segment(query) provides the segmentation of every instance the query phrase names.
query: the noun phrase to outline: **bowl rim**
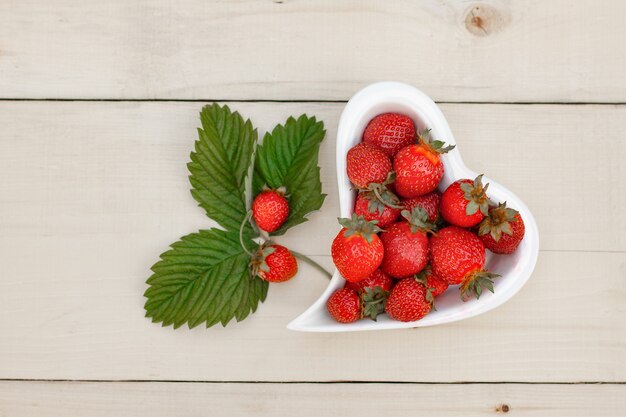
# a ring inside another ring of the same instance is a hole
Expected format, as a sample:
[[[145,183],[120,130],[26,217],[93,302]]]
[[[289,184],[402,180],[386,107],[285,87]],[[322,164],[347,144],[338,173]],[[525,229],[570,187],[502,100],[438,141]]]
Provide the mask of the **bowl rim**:
[[[499,201],[505,199],[520,212],[524,220],[526,230],[524,238],[518,251],[523,250],[523,264],[512,274],[507,274],[508,280],[504,292],[500,294],[484,293],[480,300],[474,300],[465,311],[455,314],[442,315],[437,312],[431,313],[421,320],[413,322],[402,322],[391,320],[384,314],[377,321],[363,320],[347,324],[335,323],[315,324],[315,315],[319,316],[321,311],[326,314],[326,301],[333,291],[342,286],[345,282],[336,269],[327,287],[312,305],[287,325],[290,330],[310,332],[340,332],[378,330],[424,327],[455,322],[479,315],[495,309],[510,299],[523,287],[530,277],[536,265],[539,249],[538,229],[534,217],[522,200],[505,187],[485,175],[484,180],[490,183],[490,196]],[[340,118],[337,135],[336,152],[337,179],[341,217],[349,217],[353,209],[352,198],[348,195],[350,184],[347,177],[345,156],[348,143],[354,142],[355,131],[359,122],[359,116],[378,105],[383,105],[391,103],[409,107],[419,115],[419,122],[432,129],[434,136],[448,144],[457,145],[453,134],[445,117],[435,102],[420,90],[410,85],[392,81],[384,81],[368,85],[356,93],[347,103]],[[465,165],[458,147],[444,156],[445,171],[442,183],[450,183],[459,178],[474,178],[477,174]]]

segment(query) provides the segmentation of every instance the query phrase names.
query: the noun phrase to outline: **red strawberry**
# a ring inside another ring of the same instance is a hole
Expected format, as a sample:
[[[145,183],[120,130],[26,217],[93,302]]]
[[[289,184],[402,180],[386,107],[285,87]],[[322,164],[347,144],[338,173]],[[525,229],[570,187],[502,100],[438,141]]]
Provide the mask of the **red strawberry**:
[[[360,281],[366,278],[380,266],[384,255],[384,250],[382,242],[376,233],[382,230],[373,223],[365,221],[362,216],[358,216],[354,213],[351,219],[339,219],[339,223],[344,227],[338,234],[333,241],[331,248],[331,254],[335,265],[341,274],[347,281],[356,282]]]
[[[419,320],[429,313],[432,307],[432,295],[429,297],[429,292],[425,285],[414,278],[406,278],[399,281],[392,289],[387,300],[385,310],[390,318],[400,321],[405,322],[415,321]]]
[[[272,244],[267,246],[261,246],[251,262],[253,270],[253,274],[258,276],[262,279],[269,282],[282,282],[287,281],[296,275],[298,268],[297,262],[295,257],[286,247],[276,244]]]
[[[419,139],[419,143],[407,146],[399,151],[394,158],[393,165],[396,175],[395,187],[398,194],[405,198],[412,198],[432,192],[436,189],[444,173],[444,166],[440,158],[440,154],[445,153],[454,148],[454,146],[443,147],[444,143],[440,141],[431,141],[427,130]]]
[[[421,282],[426,284],[426,285],[431,292],[432,297],[436,297],[442,294],[448,289],[449,285],[448,283],[432,272],[432,267],[428,266],[418,274],[416,278]]]
[[[420,207],[424,209],[428,215],[429,221],[431,222],[435,222],[439,215],[439,208],[441,196],[439,192],[435,191],[435,192],[430,193],[410,199],[406,199],[401,202],[406,210],[411,211],[416,207]]]
[[[395,278],[404,278],[419,273],[426,265],[428,261],[428,238],[426,232],[431,231],[434,226],[428,222],[428,216],[422,208],[417,207],[410,214],[407,210],[402,211],[402,216],[406,219],[390,225],[381,236],[384,248],[384,257],[381,267],[383,271]]]
[[[377,269],[367,278],[356,283],[351,282],[347,281],[344,286],[344,288],[348,288],[358,292],[364,291],[366,287],[373,289],[379,287],[385,291],[390,291],[394,284],[394,280],[381,270]]]
[[[284,191],[280,189],[278,190],[266,190],[257,195],[252,204],[252,215],[254,220],[259,228],[269,233],[273,232],[279,228],[285,221],[288,217],[289,213],[289,206],[287,201],[284,196]]]
[[[360,143],[349,150],[347,154],[347,174],[350,181],[356,186],[360,188],[365,188],[371,183],[382,183],[386,180],[392,169],[391,162],[389,158],[384,152],[372,145],[364,143]]]
[[[378,314],[383,313],[389,292],[385,291],[378,287],[374,289],[370,288],[365,288],[365,290],[357,292],[348,288],[343,288],[338,290],[333,293],[327,302],[327,308],[332,317],[337,321],[343,323],[348,323],[353,322],[361,318],[367,317],[376,320]]]
[[[444,220],[453,225],[468,228],[476,225],[481,222],[488,212],[489,202],[486,191],[490,184],[482,185],[482,173],[474,181],[467,179],[458,180],[449,186],[442,195],[441,199],[440,212]]]
[[[402,148],[414,142],[415,136],[415,126],[412,120],[407,116],[394,113],[385,113],[375,117],[370,121],[365,130],[363,136],[363,142],[374,145],[379,148],[392,157]]]
[[[510,254],[514,252],[524,237],[525,231],[525,226],[523,220],[520,215],[516,210],[506,207],[506,202],[498,205],[498,207],[491,207],[487,216],[481,223],[479,227],[479,236],[486,248],[497,254]]]
[[[439,277],[451,285],[461,284],[461,297],[465,300],[473,294],[479,299],[484,287],[493,293],[493,279],[499,275],[484,271],[485,257],[485,248],[482,242],[474,233],[455,226],[451,226],[441,230],[435,235],[431,237],[429,247],[432,270]]]
[[[366,221],[378,221],[377,226],[384,228],[397,220],[401,212],[399,199],[382,184],[371,183],[369,189],[376,188],[376,191],[372,190],[368,191],[362,191],[358,194],[355,205],[354,213],[363,216]]]
[[[361,317],[361,300],[358,294],[353,290],[343,288],[345,289],[340,289],[333,293],[327,302],[327,308],[331,316],[337,321],[341,323],[350,323],[359,320]]]

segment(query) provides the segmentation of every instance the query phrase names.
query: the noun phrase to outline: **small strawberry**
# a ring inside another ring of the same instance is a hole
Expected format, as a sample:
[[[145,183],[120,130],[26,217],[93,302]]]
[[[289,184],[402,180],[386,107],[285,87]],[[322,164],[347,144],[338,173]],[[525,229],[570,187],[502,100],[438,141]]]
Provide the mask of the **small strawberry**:
[[[455,226],[451,226],[443,229],[430,238],[429,250],[432,269],[434,273],[450,285],[461,284],[461,298],[466,301],[472,294],[479,299],[484,287],[493,293],[493,279],[499,276],[484,270],[485,260],[485,247],[479,238],[472,232]]]
[[[404,322],[417,321],[427,315],[432,310],[432,295],[423,283],[419,282],[414,278],[406,278],[399,281],[393,288],[390,293],[386,303],[385,310],[390,318]]]
[[[361,317],[361,300],[359,295],[353,290],[344,288],[335,291],[327,301],[327,309],[331,316],[337,321],[341,323],[350,323],[359,320]]]
[[[399,199],[383,184],[371,183],[366,190],[360,191],[357,197],[355,205],[354,213],[363,216],[366,221],[377,221],[377,227],[384,228],[396,221],[399,216],[401,211]]]
[[[289,280],[295,276],[298,270],[297,262],[295,257],[286,247],[276,244],[272,244],[259,247],[251,262],[252,274],[257,275],[262,279],[269,282],[284,282]]]
[[[289,213],[289,206],[284,194],[284,189],[266,190],[257,195],[252,204],[252,215],[255,222],[260,229],[269,233],[276,231],[285,221],[288,217]]]
[[[425,283],[431,292],[433,297],[437,297],[443,293],[448,289],[449,285],[448,283],[432,272],[432,269],[429,265],[416,276],[419,282]]]
[[[341,323],[348,323],[353,322],[365,317],[375,320],[380,313],[384,312],[386,301],[389,294],[388,291],[384,291],[379,287],[373,288],[366,288],[362,291],[358,292],[348,288],[343,288],[335,291],[327,301],[327,308],[332,317],[337,321]]]
[[[485,192],[490,184],[482,185],[482,173],[474,181],[467,179],[458,180],[449,186],[444,192],[441,197],[440,212],[444,220],[453,225],[468,228],[476,225],[482,221],[484,217],[488,214],[489,200]]]
[[[410,213],[406,210],[402,211],[403,220],[395,223],[390,226],[381,234],[381,238],[384,248],[384,258],[381,265],[381,270],[395,278],[404,278],[419,273],[426,265],[428,261],[428,238],[426,233],[432,230],[434,225],[428,221],[428,215],[421,207],[417,207]]]
[[[455,147],[451,146],[444,147],[444,143],[440,141],[431,141],[429,131],[424,131],[418,138],[419,143],[407,146],[401,149],[394,158],[393,165],[396,175],[395,187],[398,194],[405,198],[412,198],[427,194],[435,190],[444,174],[444,166],[440,158],[440,154],[446,153]]]
[[[347,156],[347,174],[350,181],[359,188],[365,188],[371,183],[382,183],[386,180],[392,169],[392,165],[390,159],[384,152],[372,145],[364,143],[359,143],[348,151]]]
[[[428,216],[430,222],[436,222],[439,216],[439,208],[441,196],[439,192],[436,191],[420,196],[414,198],[402,200],[402,204],[406,210],[411,211],[416,207],[421,207],[427,212]]]
[[[506,202],[500,204],[496,207],[491,207],[487,217],[480,223],[478,234],[486,248],[497,254],[510,254],[514,252],[524,237],[525,231],[525,226],[523,220],[520,215],[516,210],[506,207]]]
[[[381,149],[392,158],[400,149],[414,142],[415,135],[415,126],[412,120],[407,116],[394,113],[385,113],[375,117],[370,121],[365,130],[363,136],[363,142],[371,144]]]
[[[374,222],[366,222],[363,217],[353,214],[351,219],[339,219],[339,223],[344,226],[332,242],[331,253],[335,265],[343,277],[348,281],[357,282],[367,278],[371,274],[380,266],[384,255],[384,250],[382,242],[376,233],[381,231]]]
[[[373,289],[379,287],[385,291],[390,291],[394,284],[394,280],[388,275],[381,270],[377,269],[367,278],[356,283],[347,281],[344,286],[344,288],[348,288],[358,292],[364,291],[367,287]]]

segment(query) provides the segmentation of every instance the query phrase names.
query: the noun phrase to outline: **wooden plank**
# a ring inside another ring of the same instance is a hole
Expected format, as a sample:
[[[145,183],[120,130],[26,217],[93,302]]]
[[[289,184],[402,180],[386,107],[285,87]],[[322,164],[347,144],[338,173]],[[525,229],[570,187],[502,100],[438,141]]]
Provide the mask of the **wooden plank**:
[[[1,102],[0,107],[0,245],[2,276],[0,285],[0,378],[21,378],[297,381],[361,380],[368,381],[625,381],[626,319],[623,301],[625,289],[624,185],[605,176],[624,177],[623,106],[554,106],[444,105],[468,164],[490,172],[525,198],[539,219],[543,248],[535,275],[519,295],[495,312],[462,323],[411,331],[331,335],[300,334],[287,331],[284,325],[317,298],[327,281],[305,265],[294,282],[272,286],[268,300],[253,318],[228,328],[165,330],[143,318],[143,291],[150,266],[169,243],[186,233],[210,225],[189,195],[185,164],[195,136],[199,103],[79,103]],[[333,141],[341,104],[232,103],[265,131],[276,121],[304,111],[326,120],[329,134],[321,155],[324,186],[330,197],[324,209],[280,242],[316,258],[330,269],[329,244],[337,229]],[[392,348],[395,353],[383,361],[371,360]],[[596,213],[594,228],[583,226],[591,213]],[[581,124],[594,134],[591,140],[582,137]],[[419,361],[416,351],[432,360]],[[587,198],[581,206],[580,189]],[[485,163],[484,149],[492,158]]]
[[[207,219],[190,196],[186,165],[195,137],[201,103],[158,103],[0,102],[0,179],[0,225],[8,250],[18,250],[15,241],[46,237],[54,248],[61,239],[74,239],[78,248],[109,243],[119,234],[139,240],[135,243],[154,255],[182,235],[206,226]],[[542,248],[552,250],[595,250],[626,251],[626,184],[621,179],[626,177],[626,143],[625,106],[493,105],[446,104],[441,107],[450,121],[465,162],[471,167],[496,179],[521,197],[532,210],[539,224]],[[328,195],[323,211],[284,240],[291,245],[301,246],[306,235],[306,250],[315,255],[328,255],[331,241],[337,230],[338,205],[335,168],[335,134],[343,104],[283,103],[231,103],[231,107],[250,117],[262,132],[291,116],[307,112],[325,121],[328,133],[321,151],[323,189]]]
[[[212,384],[200,383],[101,383],[41,382],[0,382],[0,414],[11,417],[82,416],[173,416],[184,417],[219,413],[220,416],[289,416],[316,417],[322,415],[360,416],[367,415],[403,416],[418,413],[435,417],[458,416],[474,417],[510,413],[517,416],[566,416],[571,417],[596,415],[605,417],[622,416],[626,403],[626,385],[549,385],[485,384],[430,385],[400,384]]]
[[[415,84],[440,101],[573,102],[626,102],[626,86],[622,77],[626,70],[624,2],[580,0],[574,6],[567,0],[543,0],[521,1],[496,0],[480,2],[390,0],[386,1],[278,0],[219,1],[189,0],[174,2],[167,0],[58,1],[6,0],[0,3],[0,98],[268,99],[345,100],[365,84],[384,79],[395,79]]]

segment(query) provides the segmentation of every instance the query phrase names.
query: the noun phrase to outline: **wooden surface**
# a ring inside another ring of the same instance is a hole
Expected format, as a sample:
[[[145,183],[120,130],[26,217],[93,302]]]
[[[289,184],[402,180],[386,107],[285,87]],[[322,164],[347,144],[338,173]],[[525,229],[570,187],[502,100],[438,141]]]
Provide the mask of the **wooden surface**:
[[[242,415],[362,415],[367,411],[388,415],[472,416],[506,412],[531,416],[620,416],[626,413],[626,202],[626,107],[626,103],[624,2],[507,1],[209,1],[4,1],[0,1],[0,416],[141,416]],[[186,167],[203,103],[225,98],[263,132],[290,115],[306,113],[325,121],[328,133],[320,155],[324,191],[329,194],[323,209],[279,241],[331,267],[329,245],[338,228],[333,142],[344,100],[368,82],[392,78],[412,83],[441,102],[467,165],[496,179],[522,197],[538,220],[542,245],[537,268],[526,287],[507,304],[486,315],[450,325],[416,330],[346,334],[305,334],[286,331],[285,324],[308,306],[326,286],[325,278],[304,264],[293,282],[271,286],[268,300],[247,321],[224,328],[174,330],[154,325],[143,317],[143,293],[150,266],[167,245],[185,233],[212,225],[190,195]]]

